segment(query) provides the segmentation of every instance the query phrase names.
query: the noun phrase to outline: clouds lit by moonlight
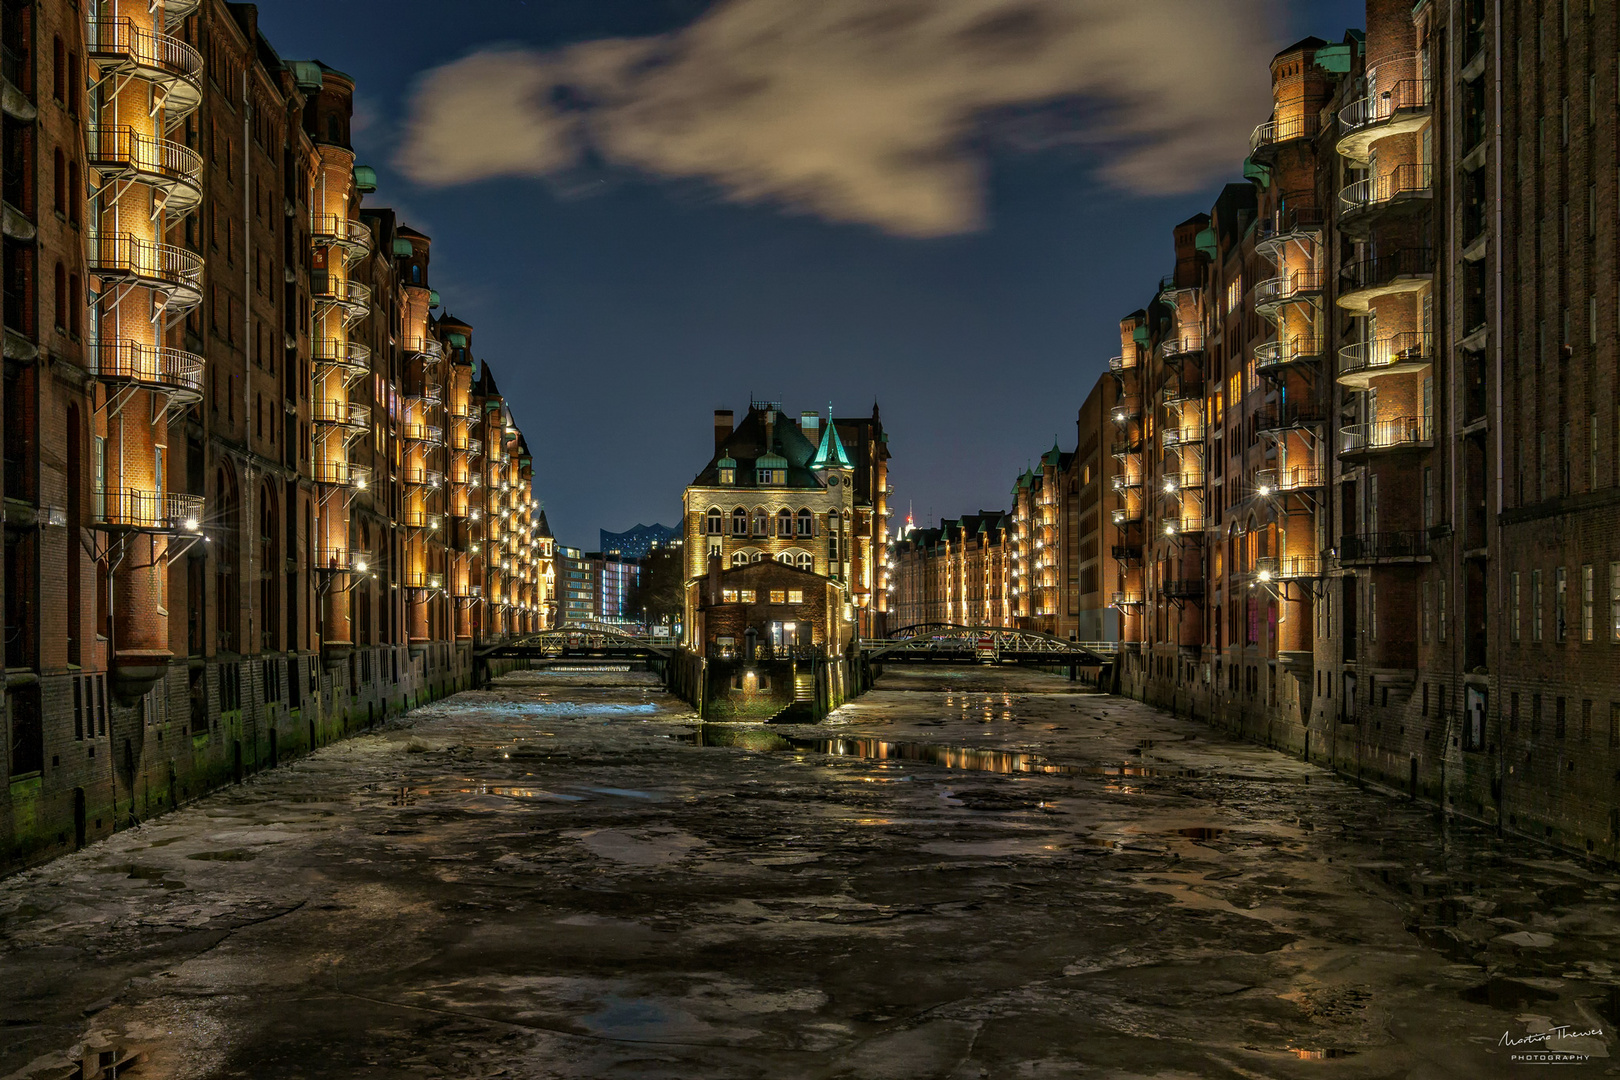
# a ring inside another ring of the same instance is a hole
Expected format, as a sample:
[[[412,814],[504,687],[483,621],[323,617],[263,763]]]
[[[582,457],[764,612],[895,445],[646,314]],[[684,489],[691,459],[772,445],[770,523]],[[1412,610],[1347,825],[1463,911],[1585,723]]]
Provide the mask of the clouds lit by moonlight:
[[[576,168],[589,157],[663,177],[704,179],[733,201],[773,204],[912,237],[949,235],[981,227],[985,212],[984,123],[997,114],[1083,101],[1086,107],[1054,113],[1070,126],[1059,139],[1090,144],[1103,180],[1120,189],[1163,195],[1197,188],[1236,166],[1251,127],[1269,114],[1266,70],[1273,44],[1255,30],[1270,24],[1268,0],[724,0],[691,25],[665,36],[591,41],[552,51],[493,46],[429,71],[415,87],[398,165],[419,184],[445,186],[504,176],[555,176]]]

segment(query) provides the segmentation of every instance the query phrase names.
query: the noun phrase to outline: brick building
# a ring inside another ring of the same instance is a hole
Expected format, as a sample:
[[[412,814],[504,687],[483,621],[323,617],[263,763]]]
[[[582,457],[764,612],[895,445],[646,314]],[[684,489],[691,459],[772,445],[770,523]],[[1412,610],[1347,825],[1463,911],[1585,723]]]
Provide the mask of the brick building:
[[[353,79],[320,63],[282,60],[258,31],[255,7],[212,0],[108,1],[98,5],[6,3],[4,362],[4,559],[6,786],[0,793],[0,863],[11,865],[68,849],[392,712],[468,683],[473,642],[541,627],[549,546],[535,532],[531,459],[492,378],[471,350],[471,328],[444,313],[428,281],[429,240],[365,201],[376,181],[348,144]]]
[[[1571,849],[1620,858],[1620,384],[1616,377],[1620,234],[1616,132],[1620,16],[1613,4],[1368,0],[1366,29],[1296,42],[1272,59],[1273,113],[1254,129],[1242,183],[1227,186],[1210,209],[1171,229],[1172,268],[1144,306],[1124,317],[1104,401],[1113,429],[1111,605],[1120,617],[1119,688],[1342,771]],[[1072,471],[1102,424],[1084,410],[1074,457],[1054,452],[1018,478],[1012,536],[1016,618],[1059,631],[1086,591],[1065,569],[1072,541],[1088,542],[1089,525],[1065,535]],[[950,593],[947,576],[906,570],[937,565],[938,536],[900,548],[900,611],[937,613]]]

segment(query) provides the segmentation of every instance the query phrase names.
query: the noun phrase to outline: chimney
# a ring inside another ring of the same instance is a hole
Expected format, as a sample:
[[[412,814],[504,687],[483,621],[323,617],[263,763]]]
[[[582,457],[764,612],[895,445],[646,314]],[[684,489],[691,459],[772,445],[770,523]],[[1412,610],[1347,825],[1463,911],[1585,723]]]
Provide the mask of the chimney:
[[[813,445],[818,444],[819,436],[820,419],[819,414],[813,411],[806,411],[801,413],[800,428],[807,440]]]
[[[715,410],[714,416],[715,448],[719,450],[732,433],[734,425],[734,413],[730,410]]]
[[[764,448],[764,453],[771,453],[774,447],[776,410],[772,407],[767,406],[764,412],[765,435]]]

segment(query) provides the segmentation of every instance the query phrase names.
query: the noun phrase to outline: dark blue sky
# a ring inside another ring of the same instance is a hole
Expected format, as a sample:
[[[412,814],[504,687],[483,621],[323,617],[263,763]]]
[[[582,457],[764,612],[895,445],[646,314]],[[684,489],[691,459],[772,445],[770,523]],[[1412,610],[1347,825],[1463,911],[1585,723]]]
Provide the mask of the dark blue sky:
[[[919,240],[866,223],[836,223],[777,202],[733,203],[701,179],[663,177],[593,160],[551,179],[502,177],[443,187],[418,186],[394,165],[414,86],[426,71],[495,45],[544,50],[600,39],[676,32],[706,15],[708,0],[391,0],[271,0],[260,5],[261,28],[284,58],[318,58],[355,76],[358,86],[357,152],[381,177],[373,205],[392,205],[434,240],[432,276],[448,310],[475,326],[475,350],[492,365],[536,456],[536,488],[561,543],[594,548],[598,529],[678,519],[680,490],[709,458],[712,409],[746,409],[750,395],[780,400],[790,412],[833,405],[838,414],[866,414],[878,399],[888,429],[898,513],[914,503],[918,520],[1004,506],[1015,473],[1057,440],[1072,448],[1075,411],[1117,347],[1117,319],[1146,301],[1169,263],[1172,224],[1210,206],[1220,180],[1174,196],[1134,196],[1098,179],[1108,147],[1060,139],[1062,119],[1042,118],[1037,141],[1013,119],[1011,137],[988,124],[976,155],[988,168],[983,229]],[[1274,19],[1240,27],[1269,53],[1311,32],[1333,41],[1361,21],[1362,4],[1340,0],[1293,0],[1276,5]],[[1247,148],[1241,139],[1229,148],[1233,176]],[[1155,41],[1141,41],[1141,64],[1155,64]],[[1250,75],[1259,88],[1269,79],[1262,62]],[[1229,0],[1235,10],[1266,0]],[[1241,117],[1243,131],[1265,116]],[[1198,0],[1217,10],[1228,0]]]

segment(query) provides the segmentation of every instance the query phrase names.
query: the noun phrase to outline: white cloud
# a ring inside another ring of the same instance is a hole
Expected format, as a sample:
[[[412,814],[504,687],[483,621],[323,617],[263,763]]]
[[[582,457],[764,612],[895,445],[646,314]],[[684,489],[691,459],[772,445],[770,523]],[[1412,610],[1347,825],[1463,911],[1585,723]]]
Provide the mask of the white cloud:
[[[905,235],[934,236],[971,230],[983,223],[985,161],[975,139],[989,114],[1082,98],[1094,107],[1068,111],[1077,127],[1066,141],[1089,143],[1103,179],[1121,189],[1159,195],[1195,189],[1241,161],[1249,129],[1269,112],[1266,70],[1273,44],[1261,29],[1278,24],[1270,0],[725,0],[690,26],[666,36],[591,41],[552,52],[492,47],[426,73],[416,86],[398,165],[419,183],[442,186],[499,176],[549,176],[574,168],[589,155],[665,177],[705,178],[737,202],[772,202],[835,220],[866,223]]]

